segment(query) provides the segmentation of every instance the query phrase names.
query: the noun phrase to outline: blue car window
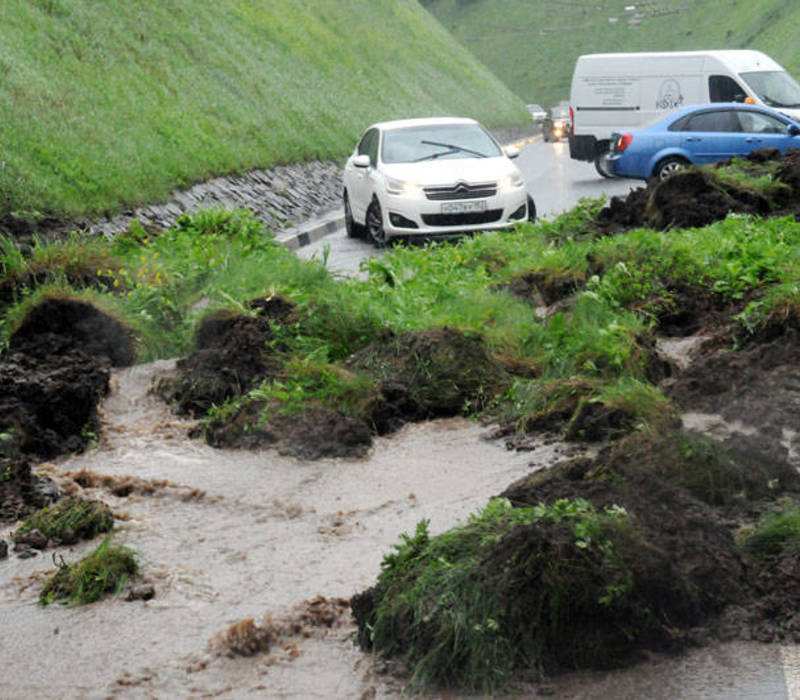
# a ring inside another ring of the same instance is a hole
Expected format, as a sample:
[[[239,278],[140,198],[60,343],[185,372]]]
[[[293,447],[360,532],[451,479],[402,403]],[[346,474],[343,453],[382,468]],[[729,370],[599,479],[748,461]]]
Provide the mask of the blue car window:
[[[714,110],[716,111],[703,112],[693,115],[687,122],[683,131],[704,132],[739,132],[741,128],[738,120],[732,110]]]
[[[685,115],[675,121],[669,125],[668,130],[671,131],[683,131],[692,115]]]
[[[788,125],[780,120],[769,115],[759,112],[742,110],[737,113],[741,126],[742,131],[749,133],[762,133],[781,134],[786,135],[788,132]]]

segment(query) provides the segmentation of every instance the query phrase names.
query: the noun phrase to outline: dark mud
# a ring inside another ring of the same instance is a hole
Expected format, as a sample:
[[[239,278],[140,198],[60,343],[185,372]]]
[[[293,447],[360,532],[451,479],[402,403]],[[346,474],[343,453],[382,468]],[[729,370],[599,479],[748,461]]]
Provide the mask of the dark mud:
[[[9,340],[9,348],[0,358],[0,448],[0,519],[14,520],[53,501],[58,491],[45,480],[31,474],[30,466],[33,461],[83,450],[91,439],[96,426],[98,401],[107,393],[111,367],[131,364],[135,356],[132,334],[116,319],[89,303],[64,297],[51,297],[32,308]]]
[[[225,311],[212,314],[203,320],[195,334],[195,351],[179,361],[174,374],[161,380],[157,388],[157,393],[174,405],[181,414],[204,415],[213,405],[220,405],[245,393],[267,379],[275,378],[282,367],[276,352],[280,350],[271,344],[274,339],[271,324],[290,322],[294,316],[294,306],[281,297],[257,298],[248,303],[254,315],[243,315]]]
[[[782,156],[773,149],[761,149],[743,158],[750,175],[772,174],[775,184],[761,190],[719,176],[717,171],[730,163],[725,161],[710,169],[691,169],[677,173],[663,181],[652,181],[645,187],[633,191],[625,198],[613,197],[594,222],[594,233],[604,235],[641,227],[648,227],[662,230],[705,226],[725,218],[731,213],[771,216],[795,215],[800,213],[800,149],[792,149]]]
[[[299,413],[284,415],[265,401],[247,401],[236,410],[208,421],[204,433],[209,443],[215,446],[254,448],[267,445],[275,447],[280,453],[304,459],[327,457],[361,457],[368,453],[374,435],[384,435],[398,430],[404,423],[466,414],[480,409],[507,384],[508,376],[488,355],[481,339],[448,328],[409,332],[397,335],[388,330],[378,339],[344,361],[345,371],[369,376],[375,388],[355,414],[345,414],[329,407],[310,405]],[[209,362],[218,363],[220,355],[208,355]],[[217,364],[216,378],[226,370]]]

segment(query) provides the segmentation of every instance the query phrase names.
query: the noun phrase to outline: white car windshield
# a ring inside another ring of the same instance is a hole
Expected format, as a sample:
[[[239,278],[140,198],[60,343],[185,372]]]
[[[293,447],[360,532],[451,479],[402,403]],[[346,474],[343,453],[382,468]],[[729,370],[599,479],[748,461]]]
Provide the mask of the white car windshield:
[[[496,157],[502,155],[501,149],[490,135],[476,124],[447,124],[439,125],[416,126],[389,130],[384,133],[381,156],[384,163],[403,163],[450,158],[475,158]]]
[[[749,86],[767,106],[781,108],[800,108],[800,85],[784,71],[758,71],[754,72],[742,73],[741,76]]]

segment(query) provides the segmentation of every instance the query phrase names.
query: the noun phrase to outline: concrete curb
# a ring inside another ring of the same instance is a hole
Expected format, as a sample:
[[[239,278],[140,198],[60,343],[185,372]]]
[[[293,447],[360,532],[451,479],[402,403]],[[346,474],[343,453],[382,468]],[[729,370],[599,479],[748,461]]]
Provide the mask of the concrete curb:
[[[289,228],[276,235],[276,239],[288,248],[293,251],[317,241],[326,236],[336,232],[344,227],[344,211],[340,208],[326,213],[320,216]],[[540,134],[515,141],[511,144],[519,148],[542,139]]]
[[[276,235],[276,239],[291,250],[296,250],[301,247],[308,245],[344,227],[344,209],[337,209],[293,227],[287,229]]]

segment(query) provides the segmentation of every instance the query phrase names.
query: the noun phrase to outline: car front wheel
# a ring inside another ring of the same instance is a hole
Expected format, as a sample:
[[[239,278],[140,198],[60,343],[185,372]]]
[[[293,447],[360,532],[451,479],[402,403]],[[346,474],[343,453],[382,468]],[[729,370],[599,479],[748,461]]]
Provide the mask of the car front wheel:
[[[534,201],[532,197],[528,193],[527,198],[527,203],[528,221],[533,223],[536,219],[536,209]]]
[[[375,246],[380,248],[385,246],[387,241],[383,223],[382,209],[377,199],[373,199],[368,208],[366,215],[366,224],[367,230]]]
[[[347,192],[345,192],[343,196],[344,215],[345,227],[347,236],[353,238],[362,238],[364,233],[364,226],[356,222],[353,217]]]
[[[655,167],[653,173],[653,177],[659,180],[664,180],[677,172],[684,169],[688,164],[686,160],[682,158],[674,156],[670,156],[660,161]]]

